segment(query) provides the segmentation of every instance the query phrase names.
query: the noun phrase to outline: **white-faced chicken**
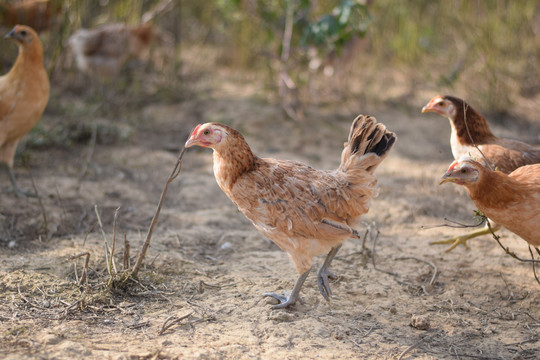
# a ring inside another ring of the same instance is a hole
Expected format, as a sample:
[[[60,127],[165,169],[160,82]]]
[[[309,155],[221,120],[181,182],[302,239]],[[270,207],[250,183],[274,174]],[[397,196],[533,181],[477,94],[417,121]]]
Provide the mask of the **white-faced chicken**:
[[[491,219],[522,238],[534,247],[540,247],[540,164],[528,165],[519,168],[509,174],[499,171],[494,171],[483,164],[470,158],[465,158],[454,161],[442,178],[440,183],[452,182],[465,187],[470,197],[481,212]]]
[[[33,128],[40,119],[48,103],[50,87],[48,76],[43,64],[43,52],[42,45],[36,32],[28,26],[16,25],[4,38],[13,40],[19,46],[19,53],[13,66],[8,73],[0,77],[0,167],[5,167],[10,178],[14,192],[19,196],[32,195],[23,191],[18,187],[12,170],[16,148],[21,138]]]
[[[328,279],[334,276],[329,269],[332,260],[346,239],[358,236],[357,228],[362,215],[368,211],[371,199],[378,194],[377,180],[373,172],[388,154],[396,140],[396,135],[389,131],[372,117],[359,115],[352,124],[348,140],[342,152],[340,165],[336,170],[328,171],[315,169],[300,162],[259,157],[254,154],[241,134],[230,127],[219,123],[208,123],[197,126],[186,143],[186,147],[199,146],[212,148],[215,178],[219,186],[253,224],[259,232],[271,240],[288,254],[300,275],[291,293],[287,295],[268,293],[263,295],[276,298],[279,302],[271,308],[283,308],[294,304],[297,300],[302,286],[309,274],[314,256],[328,254],[318,273],[318,286],[323,297],[328,301],[332,294]]]
[[[455,161],[464,156],[487,159],[493,168],[508,174],[521,166],[540,163],[540,149],[520,141],[502,138],[495,136],[490,129],[487,120],[479,113],[463,100],[453,96],[443,96],[437,95],[422,109],[423,113],[434,112],[448,118],[452,129],[450,141],[452,151]],[[453,244],[447,251],[452,250],[461,244],[468,248],[467,241],[472,238],[490,233],[489,229],[485,228],[467,234],[446,240],[433,242],[430,244]],[[500,228],[499,224],[494,224],[495,231]]]

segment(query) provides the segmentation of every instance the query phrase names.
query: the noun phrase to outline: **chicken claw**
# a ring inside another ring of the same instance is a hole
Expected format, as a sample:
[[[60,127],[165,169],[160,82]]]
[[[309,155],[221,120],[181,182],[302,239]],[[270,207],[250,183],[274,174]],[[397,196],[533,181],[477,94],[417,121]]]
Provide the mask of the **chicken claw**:
[[[287,307],[296,303],[302,286],[309,274],[310,268],[300,276],[297,281],[291,293],[288,296],[286,292],[282,295],[275,293],[264,293],[263,296],[267,297],[272,297],[278,300],[281,303],[271,306],[271,309],[279,309]]]
[[[331,289],[329,285],[328,278],[333,279],[337,279],[337,275],[336,275],[329,270],[329,265],[330,267],[331,262],[340,248],[341,248],[341,244],[331,249],[326,258],[325,261],[318,272],[318,284],[321,295],[325,298],[325,300],[329,301],[332,294]]]
[[[473,238],[484,235],[490,234],[492,232],[487,226],[482,229],[477,230],[467,234],[451,238],[446,240],[430,242],[429,245],[436,245],[453,244],[449,248],[445,250],[446,253],[450,252],[456,248],[457,246],[462,245],[468,250],[471,250],[467,243],[467,241]],[[501,226],[496,224],[491,228],[493,232],[500,230]]]

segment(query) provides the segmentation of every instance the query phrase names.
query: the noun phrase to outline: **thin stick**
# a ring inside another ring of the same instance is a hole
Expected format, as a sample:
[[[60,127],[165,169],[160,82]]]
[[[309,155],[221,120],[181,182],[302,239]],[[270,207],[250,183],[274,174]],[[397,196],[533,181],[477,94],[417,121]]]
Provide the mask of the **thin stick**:
[[[116,266],[114,260],[114,255],[116,244],[117,223],[118,213],[120,209],[120,207],[118,207],[115,211],[113,225],[113,232],[112,243],[111,252],[109,260],[109,266],[113,268],[112,269],[115,275],[117,272]]]
[[[109,264],[109,253],[110,249],[109,248],[108,243],[101,219],[99,212],[98,206],[96,204],[94,207],[98,222],[102,235],[104,242],[105,255],[106,259],[106,263]],[[111,270],[110,266],[107,266],[107,270],[110,276],[112,276]]]
[[[372,263],[375,270],[394,276],[398,277],[400,275],[399,274],[386,270],[381,269],[376,266],[375,257],[376,251],[375,253],[376,245],[380,232],[377,228],[377,233],[374,240],[373,241],[371,257],[372,259]]]
[[[161,194],[160,198],[155,214],[149,227],[145,242],[140,253],[136,263],[131,273],[131,277],[136,277],[144,259],[146,255],[147,250],[150,244],[151,238],[161,210],[168,188],[171,182],[179,175],[182,165],[182,159],[186,149],[185,146],[180,153],[176,163],[167,181]]]
[[[173,315],[168,317],[163,324],[161,329],[157,335],[161,335],[166,331],[176,324],[189,317],[194,313],[192,312],[180,317],[177,317]]]
[[[94,121],[92,125],[92,129],[91,138],[89,142],[89,148],[87,156],[82,169],[79,176],[78,183],[77,191],[79,191],[81,187],[82,183],[82,182],[88,171],[89,164],[91,163],[93,155],[95,151],[97,136],[97,125],[95,121]]]
[[[458,228],[473,228],[478,227],[484,225],[485,221],[486,218],[481,216],[480,221],[476,224],[471,225],[467,224],[465,224],[452,220],[445,217],[444,220],[449,222],[452,224],[442,224],[430,226],[423,226],[419,227],[423,230],[427,230],[441,227]],[[477,217],[480,214],[476,214]]]
[[[124,270],[127,270],[130,266],[130,244],[127,238],[127,236],[128,235],[124,234],[124,249],[123,266]]]
[[[536,280],[540,285],[540,281],[537,274],[536,270],[535,261],[532,262],[533,273]],[[532,259],[535,260],[534,257],[534,255],[530,245],[529,244],[528,248]]]
[[[486,157],[485,155],[479,148],[476,144],[471,134],[468,126],[466,112],[469,106],[469,105],[465,103],[464,106],[464,121],[467,132],[470,139],[473,144],[473,145],[480,153],[486,162],[486,163],[490,169],[490,170],[494,171],[495,170],[491,163]]]
[[[396,258],[396,260],[415,260],[427,264],[433,268],[433,274],[429,283],[430,286],[432,286],[435,279],[437,275],[438,271],[437,266],[433,263],[429,261],[415,257],[399,257],[401,258]]]
[[[430,338],[437,334],[431,334],[433,335],[426,336],[421,339],[414,344],[410,346],[402,352],[398,358],[398,360],[402,360],[404,356],[423,342],[429,338]]]
[[[78,284],[80,285],[84,282],[86,283],[86,287],[88,287],[87,272],[87,271],[89,264],[90,252],[86,252],[75,255],[69,258],[69,260],[74,260],[81,257],[86,256],[85,262],[83,268],[81,275],[81,278],[79,279]],[[76,276],[78,276],[77,273]]]
[[[521,258],[514,253],[514,252],[510,251],[508,247],[504,247],[504,246],[500,241],[500,236],[496,235],[492,229],[488,218],[487,222],[488,228],[492,234],[493,237],[504,251],[507,254],[519,261],[523,262],[540,263],[540,260],[532,259],[525,259]]]
[[[37,188],[34,177],[29,167],[28,168],[28,169],[33,188],[35,192],[42,215],[44,223],[45,233],[45,234],[48,240],[49,236],[48,225],[48,220],[46,214],[45,208],[43,204],[42,200]]]

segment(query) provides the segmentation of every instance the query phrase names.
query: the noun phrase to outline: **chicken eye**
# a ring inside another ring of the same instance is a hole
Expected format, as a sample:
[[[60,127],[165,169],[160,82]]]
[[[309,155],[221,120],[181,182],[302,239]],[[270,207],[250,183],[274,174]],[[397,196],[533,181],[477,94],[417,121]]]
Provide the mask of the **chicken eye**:
[[[444,102],[442,101],[440,101],[437,105],[442,107],[443,105],[444,107]]]
[[[467,173],[467,169],[464,168],[459,171],[463,174]]]
[[[209,135],[210,133],[210,131],[208,130],[206,130],[202,133],[205,135]]]
[[[21,30],[20,33],[23,37],[26,37],[27,35],[28,34],[26,30]]]

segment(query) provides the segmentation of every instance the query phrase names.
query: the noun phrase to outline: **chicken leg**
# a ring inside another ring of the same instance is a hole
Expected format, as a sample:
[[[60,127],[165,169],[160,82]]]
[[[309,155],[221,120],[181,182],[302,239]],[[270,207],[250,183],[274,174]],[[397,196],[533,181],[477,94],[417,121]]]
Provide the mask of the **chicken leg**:
[[[19,188],[16,181],[14,174],[11,168],[8,164],[0,162],[0,169],[3,167],[6,171],[10,179],[12,186],[12,190],[17,197],[22,198],[29,197],[33,197],[37,196],[36,194],[25,191]]]
[[[288,296],[285,292],[282,296],[276,293],[264,293],[263,296],[267,296],[272,297],[280,301],[280,303],[275,305],[271,305],[271,309],[279,309],[287,307],[294,304],[298,299],[299,294],[302,286],[309,274],[311,269],[309,269],[302,274],[301,274],[296,283],[291,293]]]
[[[468,251],[470,248],[466,242],[471,239],[476,237],[493,233],[499,230],[501,226],[497,224],[493,224],[495,225],[490,228],[486,225],[484,228],[476,230],[467,234],[451,238],[446,240],[432,242],[428,243],[431,245],[436,245],[453,244],[444,252],[449,252],[455,249],[458,245],[463,245]]]
[[[332,292],[328,282],[328,278],[335,279],[338,277],[330,271],[329,267],[333,259],[341,247],[341,244],[332,248],[328,254],[323,264],[318,272],[318,284],[320,292],[325,299],[329,302],[331,295],[332,297]]]

